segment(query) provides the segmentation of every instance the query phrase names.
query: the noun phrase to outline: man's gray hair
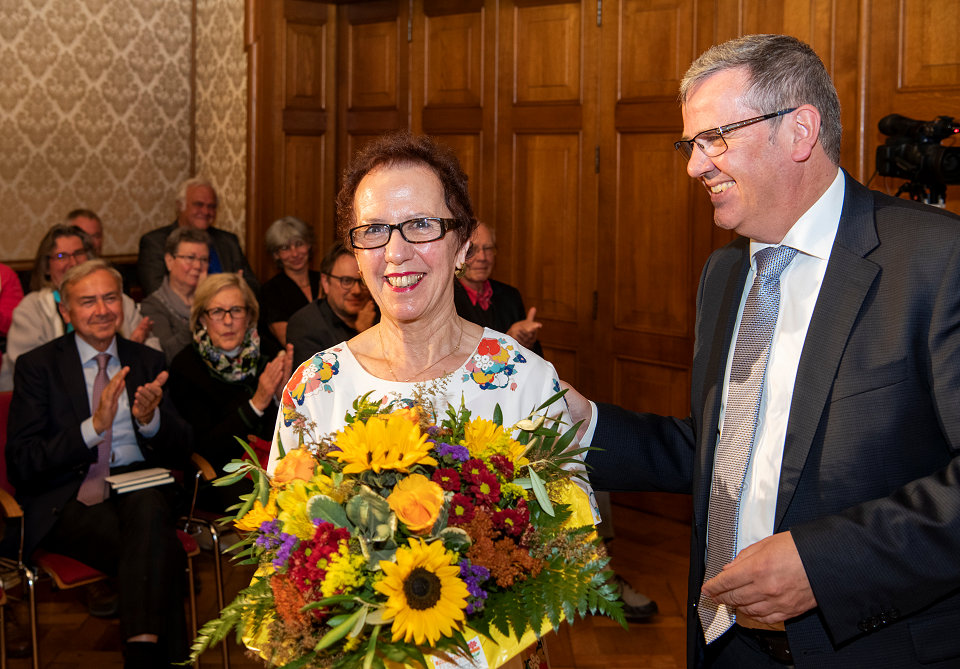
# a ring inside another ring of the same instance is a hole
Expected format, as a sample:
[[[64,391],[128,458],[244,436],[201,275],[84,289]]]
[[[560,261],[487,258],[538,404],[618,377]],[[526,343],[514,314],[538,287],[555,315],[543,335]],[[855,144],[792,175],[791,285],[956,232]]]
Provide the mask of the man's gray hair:
[[[61,301],[64,306],[68,305],[70,288],[76,283],[97,271],[103,270],[109,272],[116,281],[118,292],[122,292],[123,279],[119,271],[115,268],[106,260],[99,258],[95,258],[76,265],[66,271],[63,278],[59,289],[61,294]]]
[[[680,103],[685,104],[693,88],[715,74],[729,69],[746,68],[750,77],[749,88],[741,100],[743,104],[763,114],[808,104],[817,108],[821,116],[821,123],[819,140],[826,154],[835,164],[839,164],[842,133],[840,104],[835,87],[821,60],[809,45],[791,36],[775,34],[758,34],[744,36],[713,46],[701,55],[687,70],[680,87]],[[777,117],[772,124],[772,133],[778,129],[783,117]]]
[[[178,212],[185,211],[187,200],[187,193],[190,188],[204,186],[210,188],[214,195],[215,200],[218,202],[219,198],[217,191],[210,180],[204,177],[197,176],[188,179],[180,184],[176,201]]]

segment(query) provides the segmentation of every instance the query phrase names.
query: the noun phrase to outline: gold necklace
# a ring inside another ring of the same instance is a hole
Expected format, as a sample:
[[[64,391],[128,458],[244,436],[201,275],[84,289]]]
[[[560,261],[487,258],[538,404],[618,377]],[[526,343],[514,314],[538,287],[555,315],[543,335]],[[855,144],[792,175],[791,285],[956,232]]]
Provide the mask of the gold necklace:
[[[406,380],[401,380],[394,371],[385,350],[382,337],[382,327],[378,328],[378,335],[383,357],[386,362],[391,375],[396,382],[408,382],[409,380],[419,376],[428,370],[442,362],[459,350],[461,345],[464,331],[463,322],[461,318],[460,323],[460,331],[458,341],[455,347],[442,357],[415,373],[408,376]]]

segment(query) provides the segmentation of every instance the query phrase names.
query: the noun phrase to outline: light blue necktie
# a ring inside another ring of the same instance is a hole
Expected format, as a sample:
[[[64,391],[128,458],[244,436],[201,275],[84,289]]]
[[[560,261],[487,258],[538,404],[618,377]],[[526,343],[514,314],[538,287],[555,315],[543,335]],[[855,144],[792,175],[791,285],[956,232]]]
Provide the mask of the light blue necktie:
[[[764,248],[755,254],[757,272],[745,303],[734,350],[721,434],[716,450],[708,512],[708,536],[704,582],[716,576],[736,555],[740,498],[753,447],[769,353],[780,305],[780,275],[798,252],[793,248],[780,246]],[[707,644],[719,637],[733,625],[736,611],[701,594],[698,609]]]

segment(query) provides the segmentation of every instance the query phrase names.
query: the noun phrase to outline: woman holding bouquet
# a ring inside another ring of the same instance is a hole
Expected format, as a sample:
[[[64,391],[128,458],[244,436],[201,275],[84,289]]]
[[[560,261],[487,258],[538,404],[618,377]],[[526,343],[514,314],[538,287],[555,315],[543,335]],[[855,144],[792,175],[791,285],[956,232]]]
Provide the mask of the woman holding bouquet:
[[[271,454],[271,469],[276,462],[278,438],[287,451],[299,445],[295,425],[299,415],[315,423],[318,434],[332,433],[344,426],[344,416],[358,397],[372,391],[374,400],[412,400],[418,388],[426,388],[432,397],[459,406],[461,398],[474,415],[491,417],[496,405],[501,407],[504,426],[515,424],[560,390],[554,367],[506,335],[459,318],[454,305],[454,276],[467,259],[470,237],[477,225],[467,190],[467,179],[453,153],[426,137],[402,133],[385,136],[363,148],[348,167],[337,200],[338,230],[346,246],[355,252],[361,275],[382,313],[381,322],[348,341],[316,354],[295,371],[282,396],[283,406]],[[443,413],[447,405],[435,406],[437,413]]]

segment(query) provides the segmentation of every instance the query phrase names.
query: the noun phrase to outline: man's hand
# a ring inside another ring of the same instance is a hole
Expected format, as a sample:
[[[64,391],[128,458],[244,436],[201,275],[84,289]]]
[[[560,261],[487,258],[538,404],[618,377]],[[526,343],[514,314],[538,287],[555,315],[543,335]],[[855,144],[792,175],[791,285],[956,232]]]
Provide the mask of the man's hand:
[[[95,431],[99,436],[104,433],[113,423],[121,394],[125,391],[125,378],[129,371],[129,367],[125,366],[109,381],[102,391],[98,405],[92,417],[92,424]]]
[[[148,317],[143,317],[143,318],[131,334],[129,338],[132,341],[143,344],[148,337],[150,336],[154,322]]]
[[[572,424],[582,421],[576,436],[576,442],[579,443],[588,428],[589,424],[592,419],[592,407],[589,401],[565,381],[560,380],[560,386],[567,391],[564,396],[567,403]]]
[[[153,419],[155,409],[158,407],[163,395],[162,387],[168,378],[168,372],[162,370],[153,381],[143,385],[139,386],[135,392],[134,402],[131,412],[139,425],[148,425]]]
[[[735,608],[741,613],[766,624],[778,623],[797,616],[818,606],[792,536],[789,531],[775,534],[747,547],[714,578],[702,584],[702,592],[716,601]]]
[[[531,307],[528,311],[526,319],[515,323],[511,325],[506,334],[512,337],[525,347],[529,348],[534,345],[538,337],[538,333],[543,324],[535,321],[536,311],[536,307]]]
[[[375,303],[371,298],[360,310],[357,315],[355,323],[355,328],[359,333],[371,327],[376,319],[376,308]]]

